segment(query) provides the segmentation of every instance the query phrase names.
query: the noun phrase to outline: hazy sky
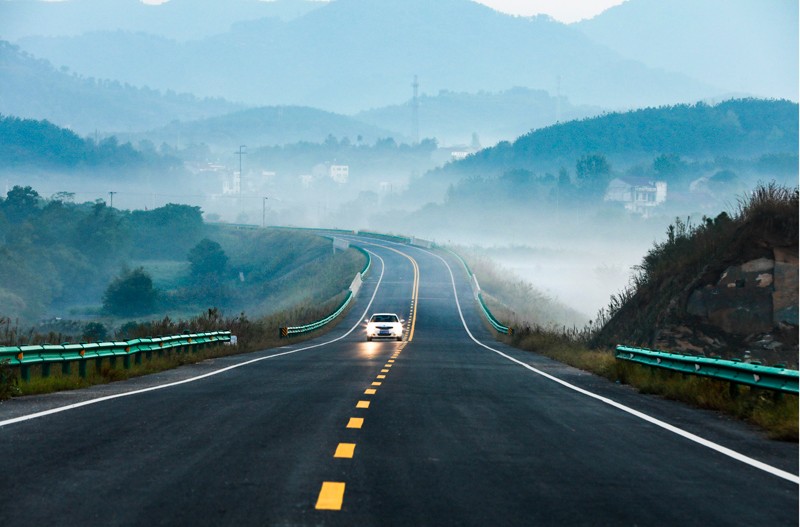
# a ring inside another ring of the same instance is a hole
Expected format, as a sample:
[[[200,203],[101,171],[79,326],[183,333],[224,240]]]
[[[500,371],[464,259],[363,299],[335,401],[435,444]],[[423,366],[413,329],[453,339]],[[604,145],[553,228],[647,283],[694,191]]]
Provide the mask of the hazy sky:
[[[623,3],[626,0],[474,0],[493,8],[510,14],[528,16],[539,14],[546,14],[562,22],[568,23],[595,16],[609,7]],[[141,0],[146,4],[160,4],[169,0]]]

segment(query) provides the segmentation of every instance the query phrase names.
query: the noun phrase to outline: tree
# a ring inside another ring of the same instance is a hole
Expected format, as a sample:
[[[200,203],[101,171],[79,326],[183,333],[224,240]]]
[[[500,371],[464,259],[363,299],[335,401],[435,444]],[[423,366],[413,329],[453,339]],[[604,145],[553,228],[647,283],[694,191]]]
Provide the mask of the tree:
[[[133,316],[151,313],[155,308],[157,293],[153,286],[152,278],[140,267],[131,271],[123,271],[122,275],[114,279],[107,288],[103,298],[103,306],[105,311],[118,316]]]
[[[227,266],[228,258],[220,244],[210,239],[204,238],[190,250],[187,258],[191,265],[191,273],[194,278],[200,278],[209,275],[215,275],[219,276],[223,274]]]
[[[40,195],[29,186],[24,187],[14,186],[7,194],[6,199],[1,202],[2,208],[8,221],[12,223],[20,223],[26,220],[36,212],[41,201]]]
[[[89,322],[84,326],[82,338],[87,342],[103,342],[107,340],[108,334],[106,327],[102,323],[96,322]]]
[[[583,156],[576,161],[576,176],[578,184],[587,196],[595,197],[601,195],[605,190],[610,179],[611,171],[611,167],[604,155],[600,154],[589,154]]]

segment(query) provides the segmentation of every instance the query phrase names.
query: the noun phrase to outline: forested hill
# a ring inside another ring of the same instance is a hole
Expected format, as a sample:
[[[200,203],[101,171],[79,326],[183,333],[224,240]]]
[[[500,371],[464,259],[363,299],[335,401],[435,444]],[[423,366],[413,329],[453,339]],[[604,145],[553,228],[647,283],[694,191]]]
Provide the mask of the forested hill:
[[[465,173],[501,173],[513,167],[539,171],[552,165],[572,166],[577,158],[588,153],[600,153],[613,160],[624,157],[628,159],[651,158],[660,154],[672,154],[694,159],[726,156],[747,158],[776,153],[798,153],[798,104],[790,101],[774,100],[741,99],[727,101],[713,106],[702,103],[645,109],[623,113],[616,113],[551,126],[530,132],[512,143],[502,142],[492,148],[485,149],[462,161],[449,165],[447,170]]]
[[[136,169],[145,166],[156,166],[163,167],[179,163],[176,159],[161,156],[154,152],[143,152],[136,150],[128,143],[120,144],[114,136],[97,142],[80,137],[72,131],[57,126],[49,122],[0,115],[0,170],[22,166],[42,168],[64,169],[100,167],[124,167],[128,169]]]

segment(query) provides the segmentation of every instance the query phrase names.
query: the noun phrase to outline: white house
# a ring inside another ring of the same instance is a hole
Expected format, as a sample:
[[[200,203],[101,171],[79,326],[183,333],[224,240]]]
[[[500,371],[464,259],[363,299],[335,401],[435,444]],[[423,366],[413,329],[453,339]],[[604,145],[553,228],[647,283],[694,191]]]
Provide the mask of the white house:
[[[342,184],[347,183],[349,178],[349,165],[331,165],[329,168],[329,177],[337,183]]]
[[[665,202],[667,197],[667,183],[663,181],[657,181],[646,178],[623,177],[614,179],[609,183],[604,197],[604,201],[622,202],[626,210],[647,216],[653,208]]]

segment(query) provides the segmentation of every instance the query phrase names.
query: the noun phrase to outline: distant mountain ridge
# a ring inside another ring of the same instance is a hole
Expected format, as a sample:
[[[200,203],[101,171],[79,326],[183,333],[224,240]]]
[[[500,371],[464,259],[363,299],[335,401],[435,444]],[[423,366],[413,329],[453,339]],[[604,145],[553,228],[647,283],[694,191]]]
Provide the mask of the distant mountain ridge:
[[[229,114],[188,122],[174,122],[164,127],[139,134],[138,137],[152,141],[158,144],[162,142],[173,143],[177,140],[183,145],[194,143],[227,148],[232,148],[241,144],[246,144],[250,147],[281,145],[300,142],[322,143],[329,135],[338,139],[347,138],[354,144],[360,138],[366,142],[373,142],[378,139],[392,137],[401,140],[400,134],[364,123],[352,118],[308,107],[276,106],[241,110]]]
[[[228,31],[234,23],[268,17],[283,20],[289,20],[303,15],[321,6],[320,2],[308,0],[172,0],[160,5],[147,5],[138,0],[70,0],[57,2],[36,0],[0,0],[0,34],[4,39],[13,40],[29,36],[75,36],[87,32],[120,30],[134,32],[144,32],[178,40],[197,39]]]
[[[621,113],[614,113],[547,127],[526,134],[511,142],[503,142],[494,147],[485,149],[462,161],[451,163],[445,170],[455,172],[501,173],[506,170],[520,168],[539,170],[544,166],[563,164],[569,166],[581,155],[601,153],[608,157],[646,158],[661,154],[673,154],[694,158],[726,156],[747,157],[773,153],[798,153],[798,104],[791,101],[745,99],[728,101],[712,106],[703,103],[644,109]]]
[[[177,119],[188,120],[231,112],[242,107],[223,100],[201,99],[185,94],[165,93],[145,88],[137,88],[114,81],[83,77],[71,74],[64,68],[57,70],[47,61],[36,59],[8,42],[0,41],[0,113],[30,119],[46,119],[60,126],[69,128],[81,134],[89,134],[98,131],[119,130],[128,132],[153,128]]]
[[[501,92],[458,93],[450,91],[442,91],[435,95],[424,95],[418,98],[418,114],[420,137],[435,137],[442,145],[472,145],[473,138],[485,146],[525,134],[531,130],[552,124],[600,114],[603,110],[599,107],[571,105],[567,98],[552,96],[545,91],[518,87]],[[358,113],[355,117],[364,122],[405,132],[412,136],[412,100],[403,104],[387,106]]]
[[[468,0],[337,0],[286,23],[271,17],[239,24],[235,30],[199,40],[181,43],[159,37],[126,33],[94,33],[72,38],[24,38],[17,42],[30,52],[86,75],[117,79],[134,85],[191,92],[201,96],[217,96],[254,105],[298,105],[318,107],[342,113],[351,113],[408,100],[414,75],[418,74],[423,92],[436,93],[442,89],[468,92],[501,91],[517,85],[562,94],[575,104],[589,104],[615,108],[692,101],[723,92],[680,75],[652,69],[598,45],[578,31],[546,17],[524,18],[505,15]]]

